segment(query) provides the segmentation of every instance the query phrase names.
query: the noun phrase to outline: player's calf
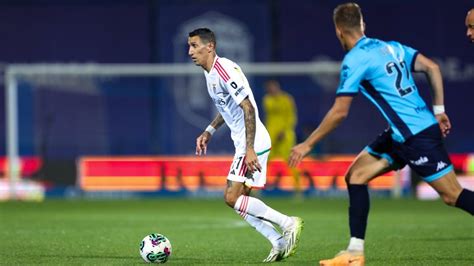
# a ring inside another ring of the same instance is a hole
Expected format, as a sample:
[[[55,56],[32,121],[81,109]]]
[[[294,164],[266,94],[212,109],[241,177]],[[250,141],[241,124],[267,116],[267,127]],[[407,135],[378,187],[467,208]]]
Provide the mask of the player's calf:
[[[229,207],[234,208],[240,196],[248,194],[251,191],[248,191],[248,190],[243,183],[235,182],[228,180],[227,188],[226,189],[224,193],[224,198],[225,202]]]
[[[463,189],[457,199],[455,205],[455,207],[459,208],[471,214],[472,215],[474,215],[474,192],[466,189]]]
[[[455,206],[457,198],[458,197],[450,194],[440,194],[440,196],[445,204],[451,206]]]

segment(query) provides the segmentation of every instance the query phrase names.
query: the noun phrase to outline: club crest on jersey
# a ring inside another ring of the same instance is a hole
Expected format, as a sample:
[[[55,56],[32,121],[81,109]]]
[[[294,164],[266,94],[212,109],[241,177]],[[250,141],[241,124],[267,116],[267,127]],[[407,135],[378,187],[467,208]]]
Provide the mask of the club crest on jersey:
[[[218,85],[214,83],[212,84],[211,85],[212,89],[215,94],[216,92],[217,86]]]

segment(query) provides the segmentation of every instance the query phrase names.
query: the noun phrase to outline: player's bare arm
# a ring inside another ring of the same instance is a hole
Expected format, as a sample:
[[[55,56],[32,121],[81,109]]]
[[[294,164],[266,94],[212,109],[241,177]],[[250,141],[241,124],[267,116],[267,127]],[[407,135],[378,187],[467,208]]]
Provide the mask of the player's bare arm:
[[[445,137],[448,135],[451,128],[451,124],[449,119],[447,115],[444,111],[444,91],[442,79],[442,75],[439,67],[436,63],[419,53],[415,60],[414,68],[415,72],[421,72],[425,73],[429,82],[432,91],[433,103],[434,106],[439,106],[440,110],[435,109],[435,115],[438,122],[443,135]]]
[[[211,126],[217,130],[219,128],[223,125],[225,121],[224,120],[221,114],[219,112],[214,119],[210,124]]]
[[[251,172],[257,171],[261,171],[261,166],[258,160],[256,153],[254,149],[254,145],[256,129],[256,124],[255,109],[250,101],[247,96],[247,98],[243,100],[240,104],[240,106],[243,110],[244,114],[246,134],[246,151],[245,162],[248,168]]]
[[[310,152],[313,147],[333,130],[347,117],[353,97],[349,96],[341,96],[337,97],[332,107],[325,116],[320,124],[305,141],[299,144],[292,148],[291,154],[289,158],[289,163],[290,167],[296,167],[303,158]]]
[[[209,131],[205,130],[196,140],[196,155],[200,156],[203,154],[205,155],[207,152],[207,145],[210,140],[212,136],[212,135]],[[218,113],[214,120],[211,122],[210,126],[217,130],[224,122],[224,120],[220,113]]]

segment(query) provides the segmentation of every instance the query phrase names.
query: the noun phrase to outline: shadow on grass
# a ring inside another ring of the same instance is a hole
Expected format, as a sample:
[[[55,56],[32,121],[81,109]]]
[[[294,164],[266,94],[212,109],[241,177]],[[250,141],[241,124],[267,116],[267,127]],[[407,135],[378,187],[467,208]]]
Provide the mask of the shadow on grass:
[[[185,257],[173,257],[175,258],[170,258],[169,262],[173,264],[186,265],[210,265],[214,266],[223,265],[239,265],[237,266],[246,265],[268,265],[268,263],[264,263],[261,261],[253,261],[243,260],[239,262],[232,260],[227,260],[223,259],[215,258],[211,260],[207,259],[206,261],[201,258]],[[293,265],[297,266],[310,265],[314,265],[316,260],[303,261],[305,260],[296,260],[292,259],[290,260],[285,260],[278,262],[278,265]]]
[[[182,265],[236,265],[240,264],[233,261],[228,261],[216,259],[212,260],[213,261],[208,260],[204,260],[201,258],[181,257],[177,257],[173,258],[170,258],[169,262],[176,263]],[[252,265],[254,264],[257,265],[262,263],[257,261],[253,262],[250,262],[246,261],[241,263],[241,265]]]
[[[72,258],[91,259],[137,259],[137,256],[127,256],[107,255],[108,254],[101,255],[95,255],[91,254],[83,255],[76,255],[60,254],[54,255],[48,254],[44,254],[40,256],[46,258]]]
[[[389,264],[393,265],[392,263],[398,264],[401,262],[405,265],[441,265],[439,264],[446,265],[455,265],[461,263],[467,262],[468,263],[472,262],[471,258],[447,257],[441,257],[443,258],[437,257],[436,258],[430,257],[422,257],[406,256],[402,258],[394,258],[389,260],[385,258],[383,259],[370,259],[370,263],[377,263],[377,265]]]
[[[268,265],[259,261],[243,261],[239,263],[235,261],[230,261],[223,259],[216,258],[212,260],[203,260],[202,258],[194,257],[172,257],[167,261],[171,264],[180,265],[214,265],[212,266],[222,265]],[[107,260],[111,259],[131,261],[125,263],[136,264],[147,264],[138,256],[125,256],[109,255],[105,254],[101,255],[95,255],[91,254],[83,255],[74,255],[56,254],[58,255],[50,254],[45,254],[40,256],[43,258],[62,259],[81,259],[85,260],[89,259],[94,260],[100,259]],[[290,265],[313,265],[315,261],[291,261],[285,260],[279,263],[281,264]]]
[[[40,256],[43,258],[50,258],[73,259],[107,259],[128,260],[132,260],[136,262],[143,262],[139,256],[129,256],[109,255],[105,254],[101,255],[86,254],[82,255],[76,254],[78,255],[56,254],[58,255],[49,254],[45,254]],[[232,261],[226,261],[217,259],[212,262],[205,260],[201,258],[185,257],[172,257],[168,260],[173,262],[171,263],[176,263],[186,265],[215,265],[236,264]],[[261,264],[258,262],[247,262],[244,264]]]

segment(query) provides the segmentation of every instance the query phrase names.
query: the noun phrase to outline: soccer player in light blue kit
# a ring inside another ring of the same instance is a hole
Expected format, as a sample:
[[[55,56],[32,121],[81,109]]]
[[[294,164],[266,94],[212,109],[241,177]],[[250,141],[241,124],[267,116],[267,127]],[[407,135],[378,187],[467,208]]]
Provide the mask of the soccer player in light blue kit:
[[[457,207],[474,215],[474,192],[462,188],[458,182],[443,142],[451,127],[450,121],[444,110],[443,87],[442,78],[438,65],[414,49],[394,41],[388,42],[366,37],[364,33],[365,26],[359,5],[352,3],[346,3],[335,8],[333,16],[337,36],[347,53],[342,63],[339,84],[335,102],[320,124],[305,141],[295,146],[290,157],[290,165],[295,166],[308,154],[311,148],[341,123],[348,114],[353,97],[360,92],[376,106],[389,123],[389,127],[359,154],[348,170],[345,177],[349,194],[349,222],[351,237],[348,247],[332,259],[320,261],[320,265],[365,265],[364,242],[370,204],[367,183],[371,180],[389,171],[399,169],[407,164],[437,191],[446,204]],[[431,85],[433,96],[433,114],[420,96],[411,71],[425,73]]]

